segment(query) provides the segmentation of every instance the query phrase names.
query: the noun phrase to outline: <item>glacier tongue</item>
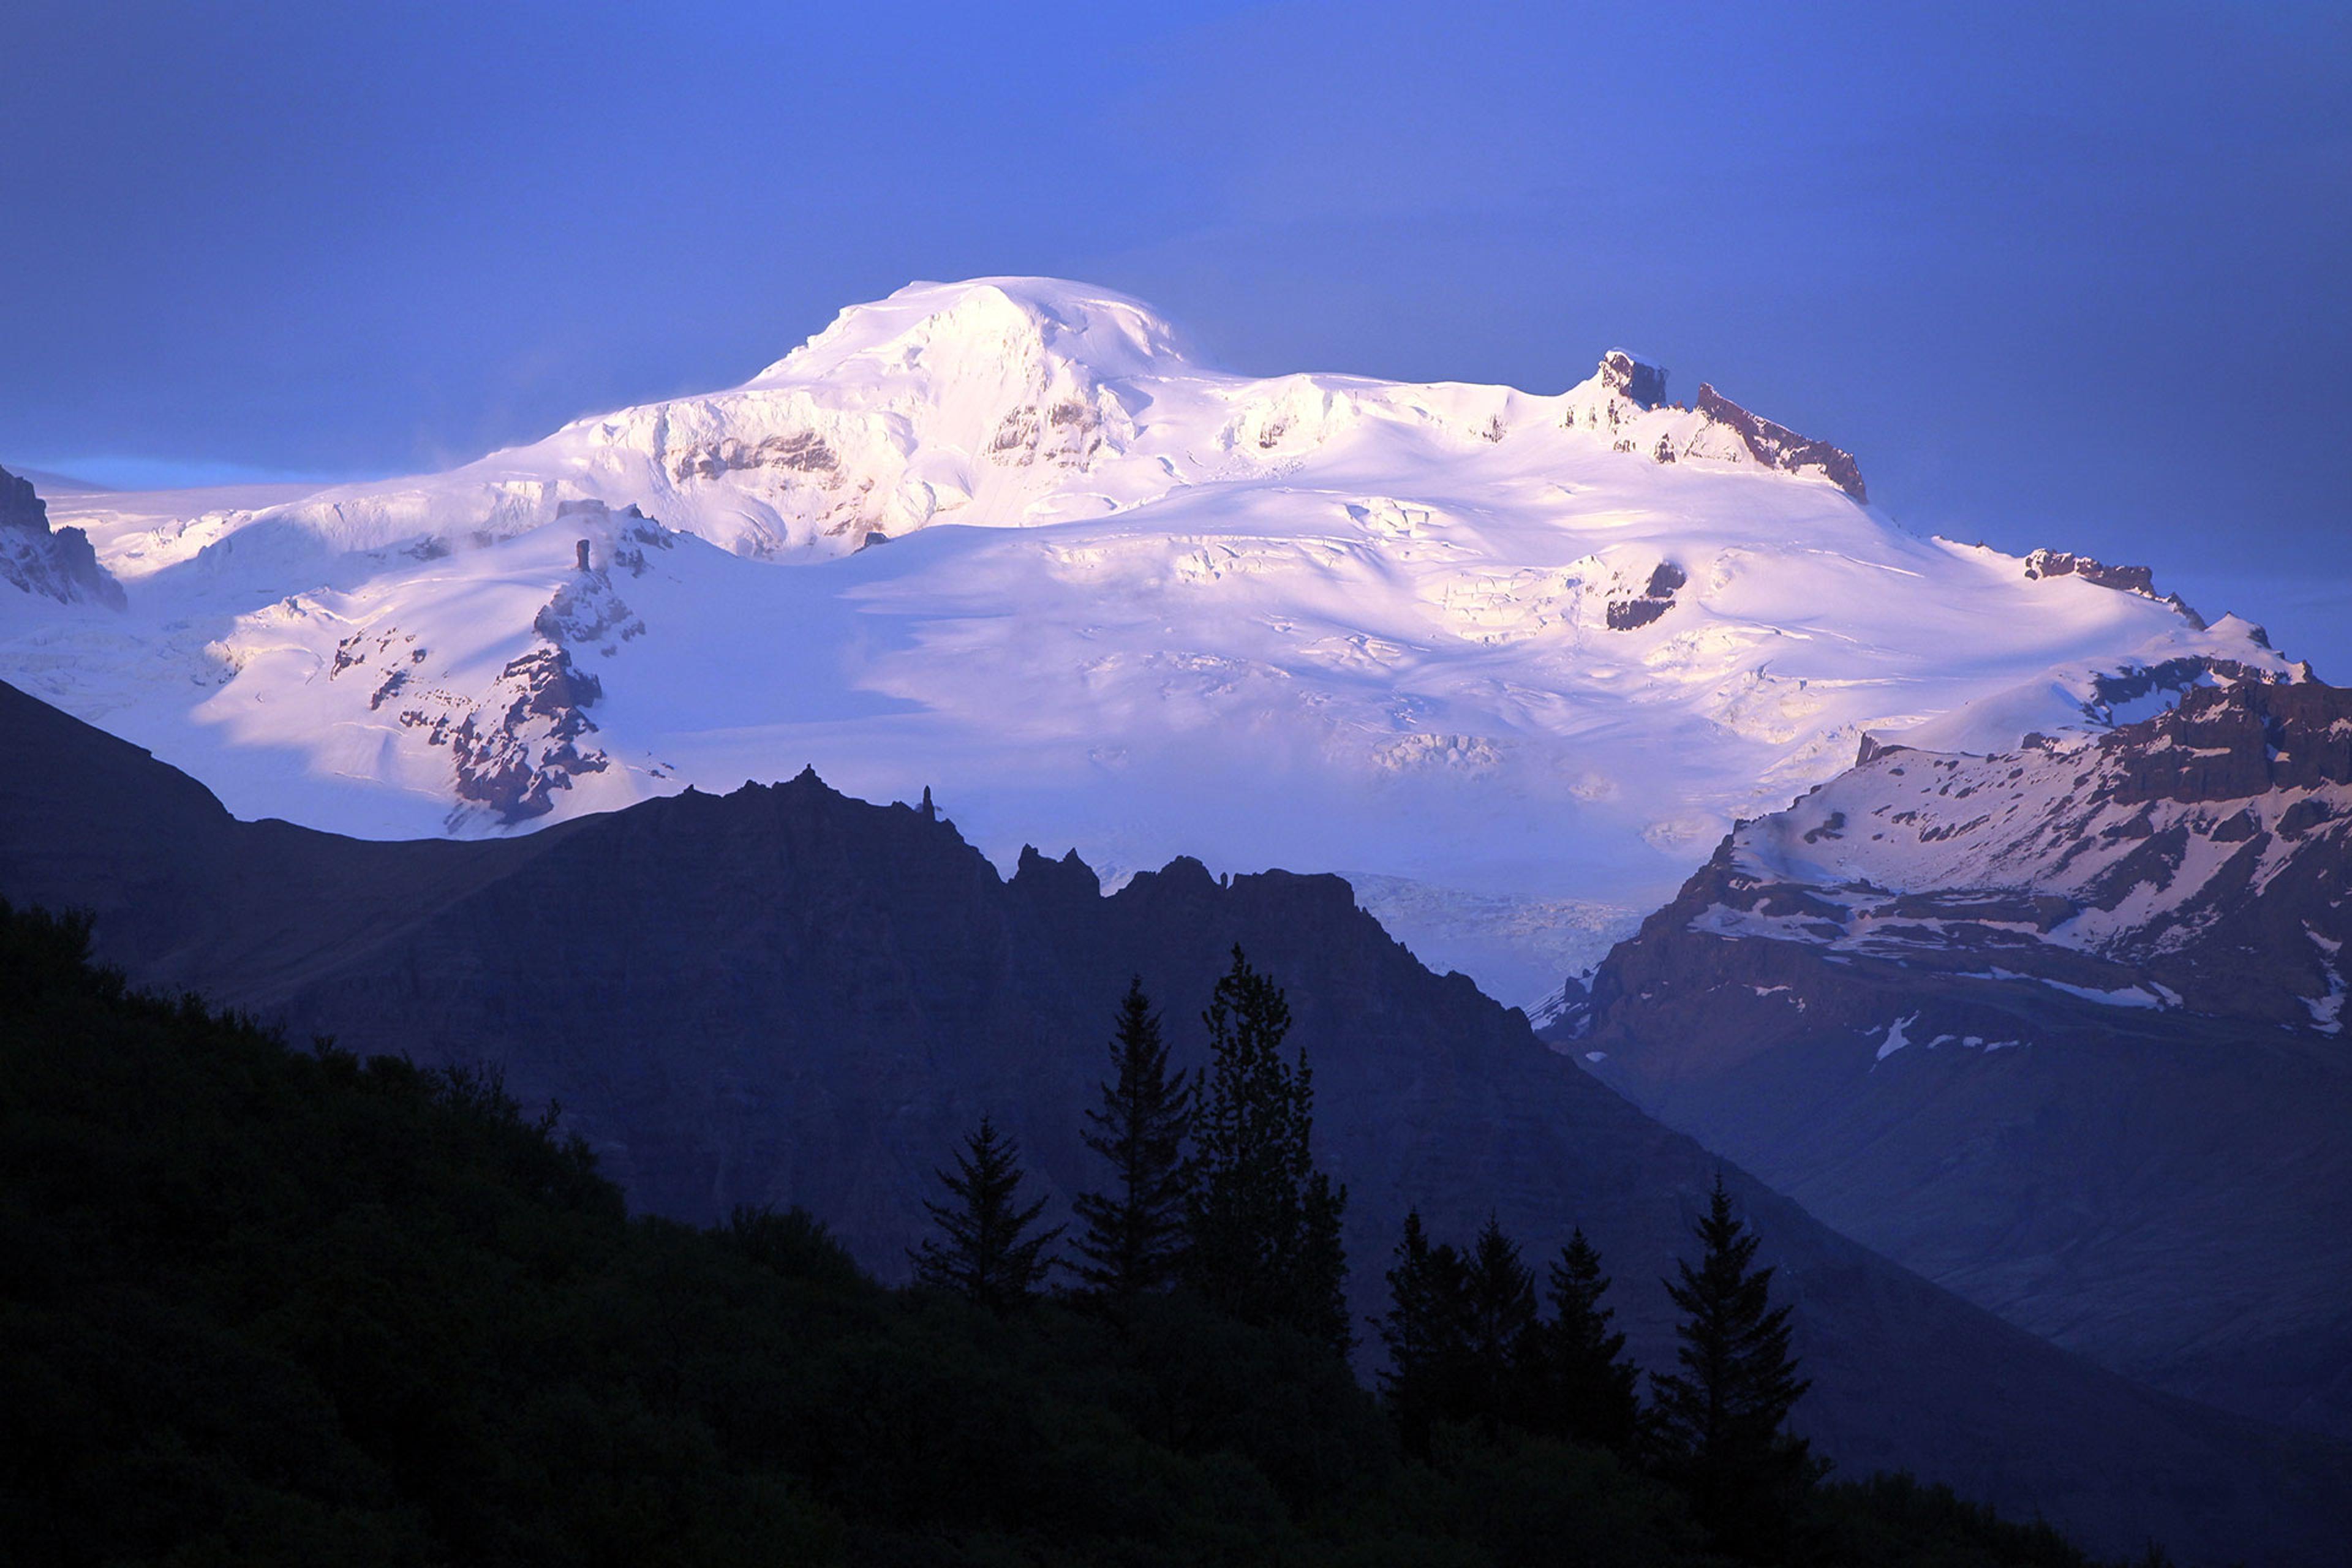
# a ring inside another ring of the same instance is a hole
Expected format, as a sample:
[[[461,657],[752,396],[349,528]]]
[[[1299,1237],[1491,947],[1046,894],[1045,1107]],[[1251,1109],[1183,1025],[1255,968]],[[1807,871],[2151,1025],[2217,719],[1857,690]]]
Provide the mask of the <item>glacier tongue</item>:
[[[999,279],[913,287],[859,307],[739,388],[601,415],[446,473],[288,495],[58,496],[55,521],[81,527],[130,599],[122,613],[0,590],[0,676],[126,736],[205,781],[236,810],[371,835],[503,832],[677,789],[790,776],[807,763],[850,793],[914,800],[924,787],[1002,864],[1031,840],[1115,869],[1192,852],[1223,867],[1351,867],[1423,958],[1469,968],[1509,1001],[1533,1001],[1675,888],[1737,819],[1775,809],[1851,763],[1864,738],[1935,726],[2000,747],[2193,687],[2201,669],[2293,673],[2243,621],[2204,627],[2174,605],[2101,578],[1906,533],[1866,507],[1853,458],[1703,390],[1696,406],[1671,404],[1665,371],[1619,351],[1565,394],[1320,374],[1245,379],[1198,365],[1173,330],[1134,300],[1057,280]]]

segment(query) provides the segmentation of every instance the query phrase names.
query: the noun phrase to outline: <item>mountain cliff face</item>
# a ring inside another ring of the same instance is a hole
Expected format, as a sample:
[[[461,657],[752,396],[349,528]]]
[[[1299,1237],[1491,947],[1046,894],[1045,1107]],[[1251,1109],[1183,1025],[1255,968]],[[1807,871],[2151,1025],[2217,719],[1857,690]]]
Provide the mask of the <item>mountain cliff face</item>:
[[[52,529],[45,504],[29,480],[0,468],[0,581],[26,593],[68,604],[86,604],[118,611],[126,605],[121,587],[100,563],[87,533],[77,528]]]
[[[1413,962],[1331,877],[1215,877],[1181,859],[1107,896],[1083,861],[1026,853],[1008,880],[931,811],[851,801],[808,775],[719,797],[692,793],[504,841],[372,843],[230,817],[201,787],[121,743],[0,686],[0,897],[94,907],[101,952],[152,984],[196,986],[361,1048],[499,1064],[524,1098],[553,1097],[642,1207],[706,1220],[738,1202],[804,1202],[834,1222],[869,1265],[898,1274],[936,1164],[983,1110],[1017,1136],[1057,1206],[1096,1173],[1076,1134],[1102,1066],[1111,1007],[1133,973],[1163,1006],[1180,1059],[1202,1054],[1198,1013],[1235,941],[1284,982],[1316,1072],[1318,1150],[1347,1184],[1354,1305],[1371,1312],[1404,1206],[1417,1203],[1438,1235],[1465,1235],[1492,1213],[1538,1256],[1580,1223],[1607,1255],[1637,1352],[1652,1366],[1671,1360],[1665,1275],[1718,1163],[1539,1046],[1520,1016]],[[1787,1200],[1735,1171],[1735,1191],[1765,1237],[1814,1388],[1805,1425],[1849,1471],[1905,1465],[2021,1513],[2038,1511],[2119,1552],[2157,1535],[2188,1556],[2318,1563],[2342,1539],[2352,1465],[2343,1453],[2138,1388],[1976,1310],[1829,1231]]]
[[[243,814],[377,836],[498,836],[681,790],[787,776],[807,763],[861,795],[911,799],[928,784],[959,802],[959,823],[1003,869],[1024,842],[1055,834],[1115,878],[1189,851],[1236,868],[1308,863],[1360,872],[1417,952],[1528,1001],[1663,901],[1735,819],[1775,809],[1845,765],[1862,737],[1967,718],[1992,744],[2112,722],[2102,690],[2138,680],[2166,693],[2220,664],[2291,672],[2244,621],[2200,622],[2127,576],[1910,536],[1871,510],[1853,456],[1740,407],[1706,384],[1683,407],[1664,368],[1618,350],[1563,393],[1320,374],[1241,378],[1199,363],[1173,328],[1132,299],[1048,279],[912,285],[859,307],[739,387],[604,414],[449,472],[285,495],[61,500],[131,594],[129,615],[0,598],[0,675],[187,768]],[[1609,912],[1601,921],[1553,918],[1566,900]]]
[[[2352,1169],[2352,1057],[2344,1041],[2344,944],[2352,929],[2352,690],[2242,680],[2189,691],[2176,710],[2095,738],[2047,738],[1989,757],[1884,747],[1789,809],[1740,826],[1671,904],[1615,951],[1551,1034],[1646,1108],[1762,1173],[1840,1227],[2016,1321],[2150,1382],[2249,1412],[2352,1436],[2352,1238],[2336,1216]]]

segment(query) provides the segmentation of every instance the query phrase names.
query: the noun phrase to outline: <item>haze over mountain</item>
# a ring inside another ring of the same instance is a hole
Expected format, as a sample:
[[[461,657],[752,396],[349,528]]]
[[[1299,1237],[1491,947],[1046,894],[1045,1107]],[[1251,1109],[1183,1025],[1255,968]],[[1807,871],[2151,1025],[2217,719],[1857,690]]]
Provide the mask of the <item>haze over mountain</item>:
[[[1856,459],[1747,410],[1620,351],[1563,395],[1326,375],[1236,378],[1196,363],[1173,329],[1136,300],[1070,282],[1000,279],[913,287],[858,308],[739,389],[617,411],[444,474],[310,494],[61,497],[52,513],[86,530],[130,602],[127,613],[17,594],[0,601],[0,674],[185,766],[240,811],[368,835],[505,833],[678,789],[787,776],[807,763],[856,793],[908,798],[931,786],[1000,866],[1026,840],[1073,843],[1113,879],[1186,852],[1228,866],[1319,865],[1356,873],[1370,903],[1424,958],[1469,971],[1507,1000],[1531,1001],[1654,908],[1732,820],[1775,808],[1850,762],[1860,736],[1935,726],[1947,743],[1994,750],[2033,730],[2098,729],[2221,668],[2284,679],[2297,669],[2234,617],[2210,626],[2128,571],[1913,537],[1871,509]]]

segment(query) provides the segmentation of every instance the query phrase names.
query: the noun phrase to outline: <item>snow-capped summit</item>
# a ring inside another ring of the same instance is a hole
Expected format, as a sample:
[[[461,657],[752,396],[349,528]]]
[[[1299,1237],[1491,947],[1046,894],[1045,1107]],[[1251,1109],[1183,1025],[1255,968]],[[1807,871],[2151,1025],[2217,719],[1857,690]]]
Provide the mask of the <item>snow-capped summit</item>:
[[[1594,379],[1610,391],[1620,394],[1642,410],[1654,409],[1666,400],[1667,370],[1651,359],[1614,348],[1604,354]]]
[[[1054,361],[1103,379],[1182,373],[1189,367],[1173,328],[1139,301],[1111,291],[1065,280],[1038,278],[992,278],[948,283],[913,282],[880,300],[845,308],[828,327],[748,383],[747,389],[854,375],[920,374],[941,385],[1012,365],[1034,369]]]
[[[1666,405],[1668,373],[1664,367],[1619,349],[1605,353],[1594,375],[1570,390],[1565,398],[1568,427],[1608,436],[1614,450],[1647,456],[1660,464],[1691,458],[1740,465],[1752,464],[1831,481],[1861,502],[1868,499],[1858,468],[1851,453],[1756,416],[1702,382],[1694,405]]]
[[[502,832],[677,789],[789,776],[807,763],[859,795],[936,798],[992,854],[1049,839],[1114,870],[1192,852],[1225,865],[1340,868],[1425,957],[1466,967],[1508,999],[1533,999],[1666,895],[1734,819],[1774,809],[1852,761],[1864,736],[1957,722],[2008,746],[2028,731],[2105,726],[2193,685],[2212,668],[2292,673],[2243,622],[2205,626],[2124,570],[2048,553],[2027,560],[1907,534],[1868,508],[1853,456],[1749,412],[1704,384],[1682,405],[1664,366],[1618,349],[1565,394],[1319,374],[1248,379],[1201,365],[1148,307],[1110,291],[1045,279],[912,286],[857,307],[740,387],[603,414],[448,472],[307,494],[58,497],[130,598],[126,615],[0,594],[0,676],[140,742],[210,783],[235,809],[370,834]]]

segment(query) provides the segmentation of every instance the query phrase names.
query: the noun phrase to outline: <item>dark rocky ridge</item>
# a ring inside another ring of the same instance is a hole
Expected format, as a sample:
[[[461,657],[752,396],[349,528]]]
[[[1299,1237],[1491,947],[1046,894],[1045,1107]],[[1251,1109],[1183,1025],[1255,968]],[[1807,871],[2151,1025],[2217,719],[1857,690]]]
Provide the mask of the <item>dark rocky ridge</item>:
[[[2179,657],[2153,663],[2131,662],[2121,668],[2094,673],[2091,699],[2084,704],[2084,716],[2095,725],[2116,726],[2117,706],[2133,703],[2159,691],[2170,694],[2175,703],[2197,689],[2216,683],[2277,682],[2278,674],[2235,659],[2202,654]],[[2292,664],[2289,680],[2306,681],[2317,679],[2307,660]],[[2259,626],[2249,628],[2258,646],[2269,647]],[[2195,620],[2194,612],[2178,605],[2186,617]]]
[[[1709,384],[1702,384],[1695,407],[1708,420],[1737,434],[1758,461],[1766,467],[1793,472],[1814,467],[1858,502],[1867,503],[1866,489],[1853,456],[1842,448],[1804,436],[1755,414],[1722,396]]]
[[[2074,574],[2097,585],[2168,604],[2199,630],[2206,629],[2208,623],[2177,594],[2158,595],[2155,590],[2151,568],[2138,565],[2111,565],[2071,552],[2037,549],[2026,558],[2024,575],[2030,580]]]
[[[2272,793],[2352,784],[2352,689],[2310,681],[2281,684],[2247,683],[2189,691],[2178,707],[2152,720],[2132,735],[2109,738],[2103,746],[2120,769],[2111,795],[2124,804],[2159,799],[2198,804],[2243,801]]]
[[[1465,1234],[1492,1211],[1538,1255],[1580,1222],[1608,1255],[1638,1354],[1665,1363],[1667,1320],[1656,1289],[1717,1163],[1540,1047],[1523,1022],[1458,977],[1430,975],[1361,912],[1339,879],[1274,873],[1222,882],[1184,860],[1104,898],[1080,862],[1027,854],[1009,882],[929,812],[847,801],[810,775],[720,798],[691,794],[499,842],[374,844],[229,817],[203,788],[124,744],[0,686],[0,895],[96,909],[104,953],[151,984],[199,986],[359,1047],[499,1064],[526,1098],[556,1097],[641,1205],[700,1220],[738,1201],[803,1201],[835,1222],[870,1264],[897,1273],[933,1166],[983,1109],[1005,1121],[1057,1199],[1093,1174],[1075,1137],[1114,1000],[1132,972],[1164,1003],[1179,1054],[1198,1058],[1197,1012],[1235,939],[1285,981],[1317,1073],[1320,1147],[1349,1184],[1356,1304],[1370,1310],[1404,1204],[1417,1202],[1441,1235]],[[2116,1552],[2159,1536],[2189,1557],[2319,1563],[2343,1540],[2352,1457],[2137,1388],[2000,1322],[1822,1227],[1787,1200],[1733,1173],[1800,1317],[1800,1348],[1817,1384],[1805,1423],[1850,1472],[1903,1464],[2021,1513],[2042,1512]]]
[[[0,468],[0,580],[26,592],[67,603],[91,602],[120,609],[127,603],[121,584],[100,563],[86,531],[78,528],[51,529],[45,504],[29,480]]]
[[[2138,1377],[2245,1412],[2352,1437],[2352,1237],[2336,1216],[2352,1172],[2352,1054],[2340,1035],[2352,860],[2352,692],[2311,681],[2191,690],[2177,710],[2073,751],[2032,747],[2012,758],[1956,760],[1885,746],[1788,812],[1744,827],[1593,976],[1591,997],[1552,1034],[1649,1110],[1763,1173],[1828,1220],[1991,1310]],[[1974,831],[1983,862],[2021,869],[2014,886],[1884,886],[1872,881],[1871,837],[1916,816],[1928,779],[1946,817],[1912,823],[1921,837]],[[1850,878],[1837,882],[1776,879],[1748,848],[1790,838],[1824,849],[1853,846]],[[2039,778],[2048,807],[2005,816],[2000,787],[2031,794]],[[2111,1005],[2098,995],[2178,998],[2163,1007]],[[2070,869],[2091,849],[2113,857],[2095,876]]]
[[[1612,350],[1601,359],[1597,374],[1604,397],[1581,408],[1584,428],[1615,437],[1614,450],[1640,454],[1664,465],[1693,457],[1736,460],[1738,450],[1767,468],[1795,474],[1811,473],[1825,478],[1860,502],[1867,504],[1866,489],[1853,456],[1841,447],[1809,437],[1759,416],[1720,395],[1711,384],[1702,384],[1694,407],[1670,406],[1684,417],[1653,426],[1641,438],[1618,433],[1639,416],[1666,407],[1667,370],[1619,350]],[[1578,410],[1568,416],[1571,428],[1579,424]]]

